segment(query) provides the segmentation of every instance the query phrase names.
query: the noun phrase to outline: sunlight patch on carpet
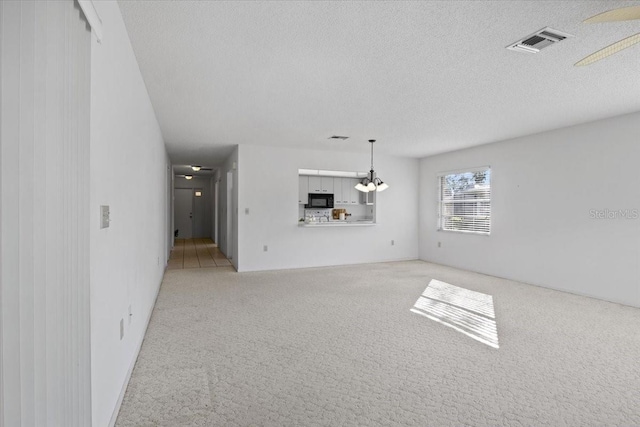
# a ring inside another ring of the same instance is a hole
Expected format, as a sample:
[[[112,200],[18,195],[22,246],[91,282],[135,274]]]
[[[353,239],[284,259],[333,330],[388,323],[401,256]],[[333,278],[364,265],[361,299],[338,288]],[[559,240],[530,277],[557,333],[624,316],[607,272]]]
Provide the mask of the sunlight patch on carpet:
[[[419,314],[456,330],[478,341],[495,348],[499,348],[497,327],[492,296],[452,285],[438,280],[431,280],[429,284],[410,311]]]

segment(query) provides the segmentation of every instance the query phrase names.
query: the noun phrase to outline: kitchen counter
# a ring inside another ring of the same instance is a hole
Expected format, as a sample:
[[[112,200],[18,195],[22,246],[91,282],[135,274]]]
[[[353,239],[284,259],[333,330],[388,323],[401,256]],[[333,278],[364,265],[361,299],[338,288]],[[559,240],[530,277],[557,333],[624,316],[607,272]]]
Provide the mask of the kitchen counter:
[[[340,221],[336,220],[337,221],[319,222],[299,222],[298,225],[300,227],[319,228],[326,227],[351,227],[374,226],[377,224],[371,220]]]

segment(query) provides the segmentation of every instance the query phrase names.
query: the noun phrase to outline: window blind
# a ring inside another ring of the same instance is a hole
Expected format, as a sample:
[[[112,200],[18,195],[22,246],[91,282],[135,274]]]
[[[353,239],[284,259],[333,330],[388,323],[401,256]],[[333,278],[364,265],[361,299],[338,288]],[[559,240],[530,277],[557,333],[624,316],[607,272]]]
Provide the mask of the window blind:
[[[464,172],[448,173],[439,176],[439,230],[487,234],[491,232],[491,168],[481,168]]]
[[[89,163],[91,35],[82,12],[74,1],[25,1],[0,1],[0,371],[0,426],[51,426],[82,427],[91,425],[91,365],[89,274],[90,212]]]

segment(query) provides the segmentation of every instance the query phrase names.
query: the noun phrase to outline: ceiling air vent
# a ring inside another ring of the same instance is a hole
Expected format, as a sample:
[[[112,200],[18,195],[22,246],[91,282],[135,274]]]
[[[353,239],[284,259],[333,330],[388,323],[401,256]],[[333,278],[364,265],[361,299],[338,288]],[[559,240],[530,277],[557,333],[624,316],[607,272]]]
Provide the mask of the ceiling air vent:
[[[537,53],[541,50],[551,45],[558,43],[567,38],[575,36],[547,27],[546,27],[508,46],[507,49],[523,52],[532,53]]]
[[[328,138],[330,139],[334,139],[345,140],[349,138],[348,136],[342,136],[334,135]]]

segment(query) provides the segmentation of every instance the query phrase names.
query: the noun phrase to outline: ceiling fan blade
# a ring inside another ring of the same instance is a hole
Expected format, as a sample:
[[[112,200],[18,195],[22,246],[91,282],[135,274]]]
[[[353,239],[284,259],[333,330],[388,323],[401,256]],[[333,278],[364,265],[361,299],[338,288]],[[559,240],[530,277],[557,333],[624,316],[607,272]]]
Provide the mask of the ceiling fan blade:
[[[640,6],[631,6],[612,10],[596,15],[587,19],[582,22],[587,23],[596,23],[609,22],[620,21],[633,20],[640,19]]]
[[[640,42],[640,33],[638,33],[629,37],[612,44],[586,57],[573,65],[580,66],[588,65],[595,62],[605,58],[618,52],[622,50],[630,47]]]

